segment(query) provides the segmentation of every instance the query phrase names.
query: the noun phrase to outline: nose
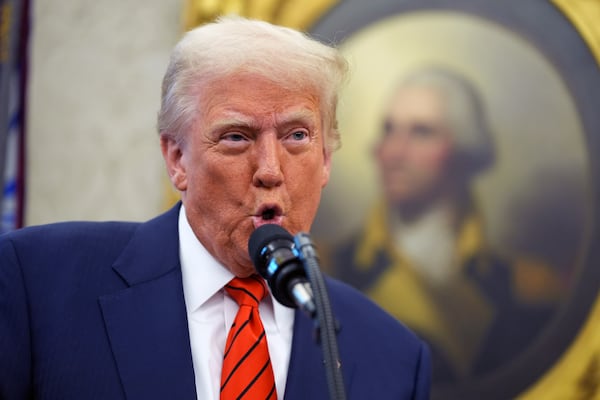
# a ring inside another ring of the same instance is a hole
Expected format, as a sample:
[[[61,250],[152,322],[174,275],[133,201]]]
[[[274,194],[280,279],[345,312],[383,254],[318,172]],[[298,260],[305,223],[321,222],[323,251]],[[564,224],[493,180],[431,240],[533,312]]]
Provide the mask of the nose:
[[[266,187],[268,188],[280,186],[283,182],[283,173],[281,168],[282,146],[276,134],[264,133],[257,138],[255,145],[256,169],[253,176],[253,184],[258,187]]]

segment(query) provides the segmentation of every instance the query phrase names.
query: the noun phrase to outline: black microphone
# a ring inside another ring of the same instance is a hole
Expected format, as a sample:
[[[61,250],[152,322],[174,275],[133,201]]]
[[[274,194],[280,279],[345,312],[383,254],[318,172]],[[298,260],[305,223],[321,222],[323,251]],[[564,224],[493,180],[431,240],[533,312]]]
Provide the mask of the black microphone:
[[[251,234],[248,245],[249,254],[257,271],[267,282],[276,300],[287,307],[294,308],[298,307],[314,319],[316,311],[312,291],[308,281],[304,267],[294,243],[293,236],[279,225],[267,224],[259,227]]]

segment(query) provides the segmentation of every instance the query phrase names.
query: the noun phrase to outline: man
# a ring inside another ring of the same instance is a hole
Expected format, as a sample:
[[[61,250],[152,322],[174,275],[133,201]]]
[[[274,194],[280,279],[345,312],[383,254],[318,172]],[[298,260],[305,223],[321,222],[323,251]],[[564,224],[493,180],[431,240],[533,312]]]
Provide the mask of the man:
[[[2,237],[0,244],[0,396],[4,399],[38,398],[49,399],[224,399],[233,372],[224,374],[231,344],[227,331],[243,332],[236,321],[245,304],[237,305],[235,291],[250,291],[232,282],[264,282],[255,275],[246,247],[252,231],[265,223],[278,223],[293,234],[309,230],[330,172],[332,151],[338,146],[335,111],[338,86],[343,82],[346,63],[336,51],[292,30],[238,18],[229,18],[190,31],[175,48],[163,82],[162,103],[158,121],[161,147],[170,178],[183,200],[170,211],[146,223],[67,223],[30,228]],[[428,351],[422,342],[397,322],[349,287],[330,280],[327,285],[340,330],[338,336],[341,362],[348,398],[427,399],[429,390]],[[314,341],[312,321],[300,313],[280,305],[269,295],[249,312],[254,324],[257,306],[264,330],[255,345],[264,347],[264,331],[268,348],[266,361],[255,380],[271,379],[269,394],[245,398],[326,399],[328,394],[320,346]],[[254,389],[254,379],[234,399]]]
[[[550,318],[557,304],[560,284],[547,265],[520,257],[507,260],[492,250],[485,239],[485,230],[472,194],[476,177],[488,169],[494,161],[494,150],[481,98],[471,83],[453,71],[437,67],[430,67],[413,72],[395,87],[384,111],[381,136],[376,147],[375,156],[381,179],[383,199],[374,206],[363,229],[337,248],[333,262],[337,275],[362,290],[394,316],[403,321],[428,341],[432,350],[434,384],[478,377],[500,367],[525,348]]]

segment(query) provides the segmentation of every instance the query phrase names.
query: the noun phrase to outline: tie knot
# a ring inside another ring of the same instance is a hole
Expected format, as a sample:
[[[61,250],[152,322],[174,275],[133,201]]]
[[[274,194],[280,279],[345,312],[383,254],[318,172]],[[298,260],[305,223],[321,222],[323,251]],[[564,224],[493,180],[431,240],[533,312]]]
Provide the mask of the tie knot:
[[[265,281],[257,275],[252,275],[251,277],[245,278],[233,278],[225,287],[225,289],[234,300],[240,305],[248,305],[253,307],[257,307],[260,301],[266,296],[267,292]]]

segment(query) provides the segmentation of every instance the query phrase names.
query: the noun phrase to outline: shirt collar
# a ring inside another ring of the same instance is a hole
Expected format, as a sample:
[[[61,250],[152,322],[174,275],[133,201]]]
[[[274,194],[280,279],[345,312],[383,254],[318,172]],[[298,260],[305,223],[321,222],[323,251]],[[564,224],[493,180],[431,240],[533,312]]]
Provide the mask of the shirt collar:
[[[213,257],[196,237],[187,219],[184,206],[182,205],[179,212],[178,226],[180,249],[179,248],[184,294],[187,312],[191,313],[195,311],[224,287],[234,276],[231,272]],[[272,312],[276,325],[280,328],[284,325],[291,324],[294,316],[294,309],[282,305],[274,299],[271,293],[265,301],[268,311]]]
[[[180,209],[178,224],[179,228],[180,258],[182,273],[184,294],[188,313],[195,311],[234,277],[232,273],[215,259],[206,249],[196,237],[187,219],[183,204]]]

